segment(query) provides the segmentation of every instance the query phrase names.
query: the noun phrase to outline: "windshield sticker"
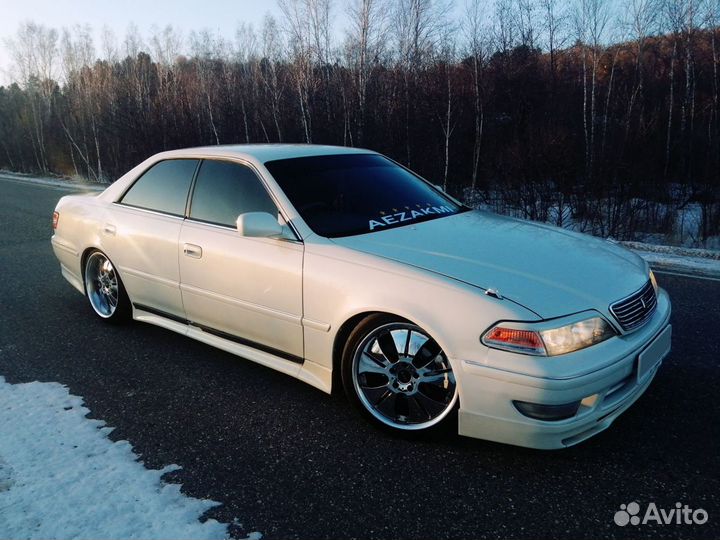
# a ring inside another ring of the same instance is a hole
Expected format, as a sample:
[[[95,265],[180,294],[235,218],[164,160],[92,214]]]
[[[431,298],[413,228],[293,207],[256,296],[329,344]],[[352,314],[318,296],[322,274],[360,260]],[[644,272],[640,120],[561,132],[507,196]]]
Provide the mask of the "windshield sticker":
[[[381,216],[376,219],[369,220],[369,230],[371,231],[381,227],[385,227],[399,223],[411,221],[428,215],[452,213],[452,209],[446,206],[429,206],[426,208],[415,210],[403,211]]]

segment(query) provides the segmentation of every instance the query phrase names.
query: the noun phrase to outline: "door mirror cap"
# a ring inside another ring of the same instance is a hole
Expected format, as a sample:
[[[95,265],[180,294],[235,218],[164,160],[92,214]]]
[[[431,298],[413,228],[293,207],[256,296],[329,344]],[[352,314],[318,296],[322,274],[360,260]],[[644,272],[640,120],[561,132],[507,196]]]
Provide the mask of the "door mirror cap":
[[[236,222],[237,230],[242,236],[249,237],[280,237],[283,233],[283,227],[278,223],[278,219],[270,214],[265,212],[250,212],[239,215]]]

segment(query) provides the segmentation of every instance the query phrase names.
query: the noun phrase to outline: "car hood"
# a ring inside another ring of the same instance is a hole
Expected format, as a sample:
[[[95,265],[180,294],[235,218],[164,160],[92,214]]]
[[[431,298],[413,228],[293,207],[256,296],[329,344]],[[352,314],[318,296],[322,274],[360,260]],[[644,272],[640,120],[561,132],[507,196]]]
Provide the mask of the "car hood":
[[[640,257],[621,247],[604,240],[542,224],[502,216],[482,211],[468,211],[453,216],[363,235],[332,239],[345,247],[414,266],[485,289],[494,289],[502,296],[522,305],[544,318],[553,318],[591,309],[607,313],[609,305],[639,289],[648,279],[646,264]]]

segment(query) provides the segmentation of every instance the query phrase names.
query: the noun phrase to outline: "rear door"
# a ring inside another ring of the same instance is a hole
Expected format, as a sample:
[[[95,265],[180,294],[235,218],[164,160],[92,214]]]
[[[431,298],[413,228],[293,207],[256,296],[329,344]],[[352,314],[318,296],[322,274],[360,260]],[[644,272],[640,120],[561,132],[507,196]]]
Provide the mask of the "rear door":
[[[269,238],[242,237],[236,230],[236,217],[245,212],[268,212],[278,219],[279,211],[261,180],[251,168],[236,162],[204,160],[199,168],[191,197],[188,219],[184,222],[180,235],[180,277],[183,302],[188,319],[205,330],[229,339],[264,350],[293,361],[301,361],[303,356],[302,307],[302,280],[303,246],[301,242]]]
[[[191,183],[200,160],[190,159],[176,159],[158,162],[137,179],[119,201],[110,206],[107,222],[101,227],[103,243],[110,258],[118,269],[132,302],[141,308],[149,308],[184,319],[185,315],[179,286],[178,243]]]

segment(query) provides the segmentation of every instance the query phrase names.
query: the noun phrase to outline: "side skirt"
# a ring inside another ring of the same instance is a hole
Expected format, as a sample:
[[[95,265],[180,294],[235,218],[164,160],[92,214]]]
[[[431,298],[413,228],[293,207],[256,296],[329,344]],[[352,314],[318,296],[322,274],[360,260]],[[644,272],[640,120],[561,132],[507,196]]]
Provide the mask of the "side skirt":
[[[250,340],[203,325],[194,322],[154,308],[140,304],[133,303],[135,309],[143,311],[183,324],[202,330],[204,332],[235,343],[258,350],[297,364],[304,364],[304,359],[298,356]]]

